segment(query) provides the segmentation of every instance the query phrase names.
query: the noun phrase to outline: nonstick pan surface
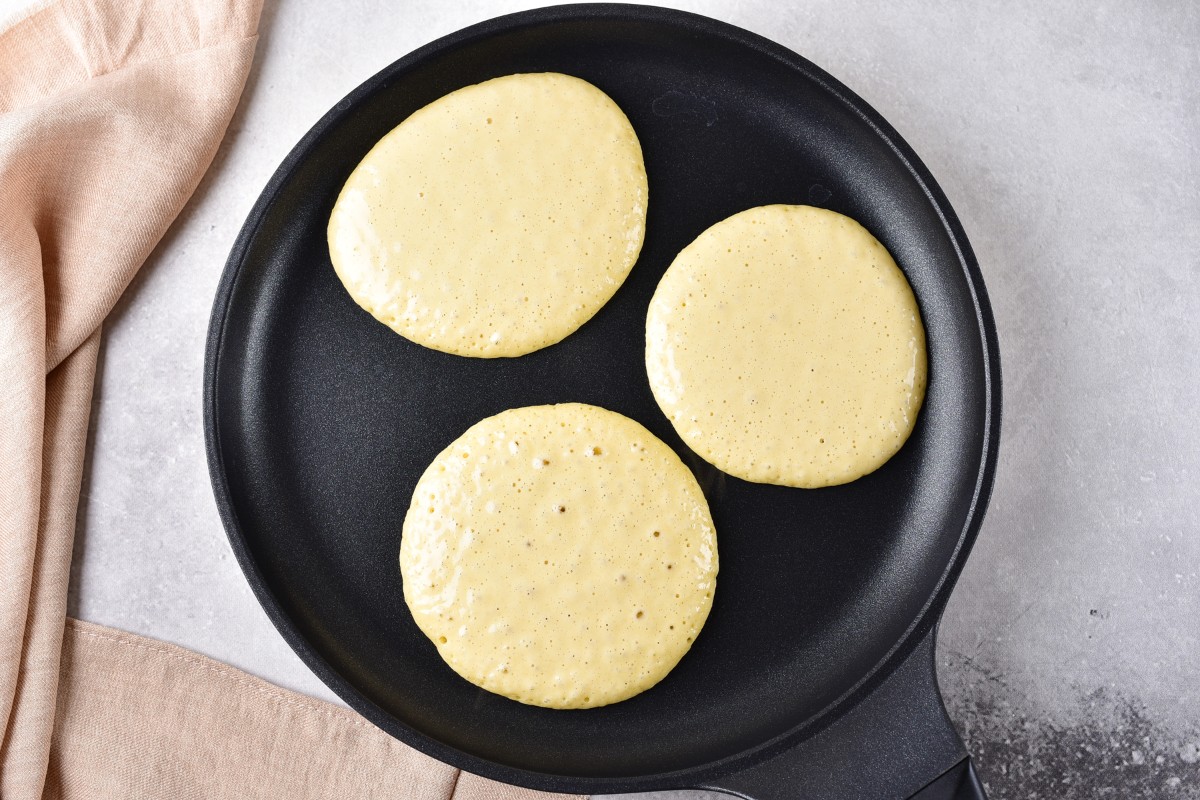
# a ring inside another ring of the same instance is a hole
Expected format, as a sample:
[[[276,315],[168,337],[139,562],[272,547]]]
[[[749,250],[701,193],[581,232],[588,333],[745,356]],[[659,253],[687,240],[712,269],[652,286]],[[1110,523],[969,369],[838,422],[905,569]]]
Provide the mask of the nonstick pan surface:
[[[211,472],[219,508],[240,564],[270,617],[297,653],[348,704],[397,738],[468,771],[540,788],[596,792],[702,785],[802,743],[852,709],[902,663],[931,632],[978,529],[991,485],[999,423],[999,367],[994,328],[977,265],[956,217],[928,172],[894,130],[859,98],[801,57],[752,34],[705,18],[661,9],[601,5],[557,7],[500,18],[451,35],[404,57],[359,87],[318,122],[281,165],[252,211],[230,256],[216,299],[208,344],[204,400]],[[595,404],[634,417],[677,451],[704,487],[717,525],[721,568],[712,614],[692,650],[660,685],[626,702],[588,711],[555,711],[523,705],[478,689],[453,674],[415,625],[404,603],[397,560],[402,524],[416,480],[436,454],[474,422],[510,407],[570,401]],[[614,298],[577,332],[555,346],[519,358],[482,360],[437,353],[397,336],[354,304],[331,268],[324,234],[331,207],[347,175],[378,139],[418,108],[457,88],[509,73],[559,71],[587,79],[611,96],[629,116],[643,147],[651,192],[647,232],[640,260]],[[726,476],[684,446],[652,399],[643,364],[645,312],[658,281],[675,254],[711,224],[739,211],[772,202],[829,207],[859,220],[890,249],[915,290],[928,334],[931,381],[915,432],[899,454],[875,473],[844,486],[810,491],[754,484]]]

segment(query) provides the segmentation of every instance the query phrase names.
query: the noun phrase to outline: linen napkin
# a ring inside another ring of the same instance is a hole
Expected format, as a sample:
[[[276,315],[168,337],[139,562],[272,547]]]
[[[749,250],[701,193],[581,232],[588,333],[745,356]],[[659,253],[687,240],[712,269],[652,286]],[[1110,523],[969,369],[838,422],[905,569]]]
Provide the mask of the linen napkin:
[[[423,800],[529,800],[555,797],[487,781],[435,761],[397,742],[352,712],[280,688],[183,648],[66,618],[66,591],[101,323],[207,170],[240,96],[253,57],[261,0],[52,0],[31,8],[0,34],[0,799],[50,798],[401,797]]]

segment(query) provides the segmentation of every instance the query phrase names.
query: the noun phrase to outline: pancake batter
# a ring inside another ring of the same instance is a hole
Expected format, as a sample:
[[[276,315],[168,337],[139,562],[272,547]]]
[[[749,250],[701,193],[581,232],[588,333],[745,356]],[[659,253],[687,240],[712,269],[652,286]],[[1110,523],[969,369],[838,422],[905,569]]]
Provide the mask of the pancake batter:
[[[650,304],[646,326],[646,365],[653,394],[683,440],[699,455],[727,473],[749,481],[810,488],[846,483],[877,469],[898,451],[913,429],[926,387],[925,335],[915,297],[905,277],[883,245],[856,221],[834,212],[806,206],[772,205],[747,210],[711,226],[678,255],[663,277]]]
[[[590,405],[564,404],[511,409],[475,424],[436,458],[418,482],[404,525],[400,556],[405,599],[416,621],[452,669],[480,687],[524,703],[560,709],[598,707],[628,698],[658,683],[691,647],[711,609],[718,563],[714,526],[704,497],[694,477],[670,448],[639,424],[619,414]]]
[[[434,349],[465,356],[516,357],[559,342],[593,316],[617,291],[638,257],[643,240],[647,200],[647,181],[639,142],[624,113],[608,96],[584,80],[556,73],[510,75],[459,89],[416,111],[378,142],[351,174],[335,203],[328,226],[328,244],[333,267],[353,299],[374,317],[408,339]]]

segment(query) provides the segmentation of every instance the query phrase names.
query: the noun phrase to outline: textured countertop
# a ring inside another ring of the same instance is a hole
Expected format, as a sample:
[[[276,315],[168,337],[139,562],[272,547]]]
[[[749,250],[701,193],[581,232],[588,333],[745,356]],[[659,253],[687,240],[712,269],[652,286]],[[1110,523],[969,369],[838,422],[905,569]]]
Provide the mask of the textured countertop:
[[[1200,79],[1200,5],[1188,1],[964,4],[815,0],[794,6],[756,1],[671,3],[765,34],[827,69],[880,111],[920,154],[954,205],[979,257],[999,326],[1005,385],[1005,417],[999,468],[990,513],[939,630],[938,666],[947,702],[994,798],[1200,797],[1200,525],[1195,508],[1200,470],[1200,429],[1193,409],[1200,391]],[[233,238],[260,190],[294,142],[332,105],[369,75],[416,47],[465,25],[538,3],[268,2],[256,62],[225,142],[198,191],[129,290],[106,327],[74,564],[71,612],[80,617],[185,645],[302,692],[331,697],[270,626],[234,562],[216,513],[205,466],[200,407],[203,343],[215,287]]]

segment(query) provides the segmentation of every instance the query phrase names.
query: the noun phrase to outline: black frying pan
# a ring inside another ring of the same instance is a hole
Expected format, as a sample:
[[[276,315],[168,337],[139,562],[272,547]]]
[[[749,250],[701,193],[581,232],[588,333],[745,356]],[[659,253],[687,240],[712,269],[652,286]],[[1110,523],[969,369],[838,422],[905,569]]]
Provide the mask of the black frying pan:
[[[217,294],[208,343],[204,396],[209,461],[217,502],[237,558],[271,619],[302,659],[345,701],[379,727],[426,753],[477,774],[541,789],[596,793],[707,786],[755,798],[909,797],[983,796],[937,692],[932,651],[937,621],[979,527],[992,482],[999,429],[1000,377],[995,330],[977,264],[951,207],[916,155],[876,112],[823,71],[778,45],[736,28],[691,14],[630,5],[560,6],[496,19],[446,37],[397,61],[340,101],[297,145],[268,184],[235,244]],[[706,489],[718,531],[722,570],[711,616],[692,650],[661,684],[629,701],[590,711],[556,711],[526,706],[483,691],[456,677],[417,628],[404,605],[397,558],[402,523],[415,482],[434,456],[475,421],[509,407],[565,401],[594,403],[637,419],[681,454]],[[455,89],[507,73],[562,71],[595,83],[625,109],[643,144],[651,197],[645,247],[627,282],[594,318],[562,343],[517,359],[471,360],[425,349],[392,333],[353,303],[331,269],[324,232],[332,204],[349,172],[379,138],[416,109]],[[829,207],[859,220],[891,250],[915,290],[928,332],[931,382],[916,430],[899,454],[874,474],[842,487],[807,491],[747,483],[716,471],[684,446],[652,399],[643,364],[643,320],[653,290],[672,257],[706,227],[736,212],[767,203],[805,203]]]

